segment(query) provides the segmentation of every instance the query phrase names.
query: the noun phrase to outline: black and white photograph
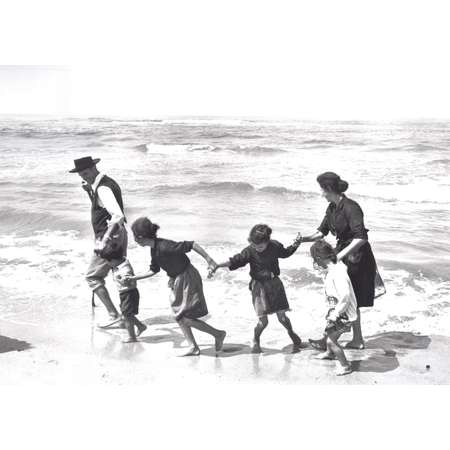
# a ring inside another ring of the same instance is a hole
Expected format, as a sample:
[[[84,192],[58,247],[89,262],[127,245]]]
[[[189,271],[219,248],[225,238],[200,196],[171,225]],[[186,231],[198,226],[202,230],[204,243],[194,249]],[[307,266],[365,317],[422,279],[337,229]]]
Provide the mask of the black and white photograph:
[[[305,385],[342,390],[350,387],[450,385],[450,258],[448,238],[450,195],[450,79],[448,14],[444,2],[168,1],[139,2],[10,2],[1,17],[0,104],[0,385],[4,388],[131,389],[127,409],[133,410],[136,392],[172,391],[172,395],[195,394],[197,416],[215,411],[206,385],[223,393],[255,388],[262,394],[280,386],[286,396]],[[326,396],[320,413],[336,415],[358,413]],[[267,403],[267,426],[276,411]]]

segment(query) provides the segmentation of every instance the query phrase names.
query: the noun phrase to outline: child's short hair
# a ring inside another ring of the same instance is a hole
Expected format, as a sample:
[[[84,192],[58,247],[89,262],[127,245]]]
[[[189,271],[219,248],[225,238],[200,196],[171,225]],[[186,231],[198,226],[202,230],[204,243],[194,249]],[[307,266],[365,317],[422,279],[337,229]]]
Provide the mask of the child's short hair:
[[[315,242],[310,248],[310,252],[311,256],[316,263],[318,259],[319,260],[330,260],[336,264],[337,260],[336,254],[333,248],[329,243],[322,239]]]
[[[268,225],[264,224],[258,224],[254,226],[253,226],[251,230],[248,238],[249,242],[253,243],[257,245],[266,242],[270,241],[272,230]]]

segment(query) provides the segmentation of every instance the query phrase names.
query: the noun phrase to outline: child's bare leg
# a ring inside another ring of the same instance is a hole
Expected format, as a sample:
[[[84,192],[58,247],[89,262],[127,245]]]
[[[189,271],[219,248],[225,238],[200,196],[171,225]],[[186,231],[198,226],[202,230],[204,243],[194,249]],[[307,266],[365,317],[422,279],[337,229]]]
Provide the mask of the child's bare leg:
[[[182,356],[196,356],[200,354],[200,350],[196,342],[191,328],[188,324],[187,321],[188,319],[183,318],[179,320],[178,321],[178,322],[183,333],[190,346],[190,348],[188,352],[184,355]]]
[[[137,337],[141,335],[147,328],[147,327],[145,324],[138,320],[136,316],[133,316],[132,318],[133,322],[137,329],[136,335]]]
[[[277,312],[277,317],[280,323],[285,327],[288,332],[288,334],[292,341],[295,348],[299,348],[301,344],[301,340],[300,338],[293,330],[290,320],[285,313],[286,312]]]
[[[335,355],[339,362],[342,368],[350,368],[350,365],[341,346],[339,345],[338,340],[342,332],[334,332],[328,333],[327,342],[327,348]]]
[[[324,334],[325,347],[326,349],[325,351],[315,356],[316,359],[325,360],[332,360],[336,359],[336,357],[328,341],[327,336],[328,335]]]
[[[260,345],[260,337],[263,331],[267,326],[268,324],[268,320],[267,315],[262,315],[264,316],[259,317],[258,323],[254,329],[254,338],[253,342],[252,353],[261,353],[262,351]]]
[[[226,333],[224,330],[219,330],[206,323],[201,320],[197,319],[193,319],[183,318],[184,322],[190,327],[192,327],[198,330],[211,335],[215,338],[215,345],[216,351],[220,351],[222,349],[223,343]]]
[[[124,324],[126,329],[128,333],[128,338],[122,341],[124,343],[128,343],[137,342],[136,336],[134,328],[134,323],[133,316],[127,316],[129,317],[124,317]]]

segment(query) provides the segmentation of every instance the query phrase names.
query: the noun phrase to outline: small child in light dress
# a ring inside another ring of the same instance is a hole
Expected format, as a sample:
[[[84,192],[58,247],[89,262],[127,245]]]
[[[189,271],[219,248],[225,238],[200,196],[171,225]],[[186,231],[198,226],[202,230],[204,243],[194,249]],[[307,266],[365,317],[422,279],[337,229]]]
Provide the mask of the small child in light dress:
[[[120,237],[113,239],[101,251],[101,256],[108,261],[111,267],[114,281],[118,290],[120,299],[120,307],[124,325],[128,333],[128,337],[121,342],[126,343],[130,343],[137,342],[137,337],[144,332],[147,328],[145,324],[138,320],[136,316],[139,311],[139,300],[140,296],[137,287],[136,281],[130,278],[134,276],[134,272],[130,262],[123,254],[122,243]],[[134,330],[136,325],[137,332]],[[120,234],[120,230],[116,233]]]
[[[329,309],[326,318],[327,323],[324,332],[326,336],[326,351],[317,355],[317,359],[336,359],[340,362],[336,370],[336,375],[345,375],[352,372],[351,364],[349,363],[341,346],[338,342],[339,337],[344,333],[350,331],[351,327],[351,323],[357,319],[357,303],[353,288],[347,272],[347,268],[343,262],[337,262],[336,255],[331,245],[322,239],[314,243],[311,247],[310,252],[314,262],[314,268],[324,275],[325,292],[327,304]]]
[[[147,328],[145,324],[138,320],[136,316],[139,312],[139,302],[140,296],[136,285],[136,281],[131,280],[128,278],[134,276],[134,271],[128,259],[122,257],[122,260],[113,259],[111,262],[113,277],[119,292],[120,302],[120,307],[126,329],[129,337],[121,342],[128,343],[137,342],[137,336],[141,335]],[[136,326],[137,332],[135,332],[134,326]]]

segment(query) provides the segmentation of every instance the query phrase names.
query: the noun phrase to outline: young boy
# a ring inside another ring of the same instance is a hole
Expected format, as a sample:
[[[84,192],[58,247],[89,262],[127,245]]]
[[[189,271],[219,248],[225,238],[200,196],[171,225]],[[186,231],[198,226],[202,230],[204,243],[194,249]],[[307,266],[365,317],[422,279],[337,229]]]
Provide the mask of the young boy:
[[[129,278],[135,275],[133,269],[128,259],[124,257],[121,249],[120,228],[113,231],[106,245],[101,251],[101,256],[109,262],[112,268],[113,278],[119,292],[120,302],[120,307],[125,327],[128,333],[128,338],[122,341],[124,343],[130,343],[137,342],[137,337],[145,331],[147,326],[135,318],[139,311],[139,301],[140,295],[135,281]],[[135,332],[134,326],[136,326],[138,332]]]
[[[337,358],[340,364],[336,371],[336,375],[345,375],[351,373],[352,369],[338,340],[343,333],[350,331],[350,326],[357,318],[357,304],[352,285],[347,273],[347,268],[343,262],[337,262],[336,255],[330,244],[323,240],[318,240],[311,247],[310,252],[314,262],[314,268],[325,275],[325,293],[329,309],[326,317],[327,323],[324,332],[326,339],[326,351],[317,355],[317,359],[333,359]]]

